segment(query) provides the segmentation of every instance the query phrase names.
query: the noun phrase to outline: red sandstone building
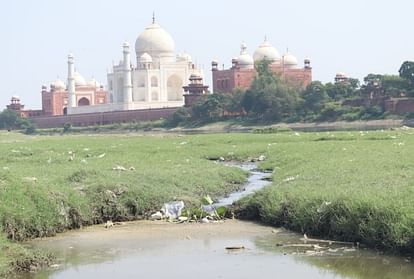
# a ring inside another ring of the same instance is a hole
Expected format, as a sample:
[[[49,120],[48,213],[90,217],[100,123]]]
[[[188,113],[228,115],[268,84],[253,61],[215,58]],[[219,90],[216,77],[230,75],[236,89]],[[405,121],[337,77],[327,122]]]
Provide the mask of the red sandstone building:
[[[67,115],[68,97],[69,96],[66,84],[59,79],[51,83],[49,91],[47,90],[47,86],[43,85],[41,94],[42,96],[42,108],[44,117],[45,116]],[[77,106],[85,106],[99,104],[108,104],[108,92],[94,79],[87,81],[76,71],[74,76],[76,92],[75,97]]]
[[[217,60],[212,61],[212,71],[213,93],[226,93],[231,92],[235,89],[242,89],[244,90],[249,88],[256,75],[254,63],[262,60],[266,60],[270,62],[270,67],[272,71],[290,84],[301,87],[305,87],[312,82],[312,70],[309,59],[305,59],[303,68],[299,67],[297,58],[288,52],[284,55],[280,56],[277,50],[265,39],[265,40],[254,53],[253,58],[248,54],[246,45],[242,42],[240,55],[237,57],[232,59],[232,68],[219,70]]]

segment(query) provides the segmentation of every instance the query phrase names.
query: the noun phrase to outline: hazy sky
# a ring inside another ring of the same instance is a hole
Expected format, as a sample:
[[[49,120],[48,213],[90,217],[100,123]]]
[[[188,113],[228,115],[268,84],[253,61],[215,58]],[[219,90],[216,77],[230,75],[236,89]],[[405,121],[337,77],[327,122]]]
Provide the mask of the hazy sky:
[[[238,55],[241,41],[245,41],[251,55],[267,34],[268,39],[282,54],[288,47],[301,63],[305,57],[311,58],[314,80],[332,81],[336,72],[342,71],[353,77],[362,79],[368,73],[381,73],[396,74],[402,62],[406,60],[414,60],[414,42],[413,21],[414,1],[406,0],[349,0],[345,1],[327,0],[255,0],[251,1],[237,0],[162,0],[139,1],[129,0],[3,0],[0,6],[1,61],[0,74],[1,79],[0,110],[8,104],[12,95],[19,95],[27,108],[41,108],[41,85],[49,83],[58,77],[65,80],[67,73],[67,53],[74,52],[77,70],[87,79],[93,77],[106,85],[106,73],[113,61],[119,61],[122,56],[122,43],[126,40],[133,46],[137,37],[151,21],[153,10],[159,24],[173,36],[177,52],[187,51],[196,63],[204,68],[207,83],[211,82],[210,60],[217,59],[228,67],[232,57]]]

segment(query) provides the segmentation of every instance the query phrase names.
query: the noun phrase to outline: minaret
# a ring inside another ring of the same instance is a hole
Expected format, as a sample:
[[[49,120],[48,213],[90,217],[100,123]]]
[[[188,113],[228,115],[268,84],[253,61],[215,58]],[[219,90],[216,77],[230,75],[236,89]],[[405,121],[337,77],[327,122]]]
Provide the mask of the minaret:
[[[67,110],[68,114],[72,114],[72,107],[76,107],[76,101],[75,88],[74,69],[74,57],[72,53],[71,52],[68,56],[68,87],[67,85],[68,91],[68,105]]]
[[[126,104],[132,103],[132,83],[131,66],[130,55],[129,44],[128,42],[124,42],[123,47],[123,82],[124,80],[123,88],[123,99]]]

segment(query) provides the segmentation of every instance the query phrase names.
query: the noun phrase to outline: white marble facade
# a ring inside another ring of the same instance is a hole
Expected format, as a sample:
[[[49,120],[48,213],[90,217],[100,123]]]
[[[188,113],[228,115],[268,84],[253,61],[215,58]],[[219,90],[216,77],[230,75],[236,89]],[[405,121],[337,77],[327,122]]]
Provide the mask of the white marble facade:
[[[126,41],[123,45],[123,57],[119,64],[113,66],[107,76],[108,83],[107,87],[109,104],[105,104],[86,106],[73,106],[68,110],[68,114],[86,113],[110,111],[140,109],[172,107],[181,107],[184,103],[184,91],[182,87],[188,84],[188,80],[191,74],[195,73],[203,76],[202,70],[196,68],[192,61],[191,56],[187,54],[176,54],[174,41],[170,35],[154,20],[138,37],[135,43],[136,65],[131,62],[130,53],[130,46]],[[69,66],[68,80],[74,74],[69,72],[74,68]],[[73,57],[69,60],[69,63],[73,63]]]

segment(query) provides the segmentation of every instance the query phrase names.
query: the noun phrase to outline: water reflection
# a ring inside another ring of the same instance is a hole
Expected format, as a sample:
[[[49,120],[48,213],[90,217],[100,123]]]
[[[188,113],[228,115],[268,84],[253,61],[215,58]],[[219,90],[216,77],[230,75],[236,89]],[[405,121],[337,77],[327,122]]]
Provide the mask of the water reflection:
[[[283,231],[273,235],[258,237],[255,242],[257,248],[283,255],[293,257],[297,262],[317,267],[322,270],[334,273],[345,278],[374,279],[388,278],[393,279],[414,278],[414,265],[409,258],[386,255],[364,248],[355,248],[350,245],[344,245],[330,244],[325,242],[317,243],[306,243],[301,236],[287,231]]]

